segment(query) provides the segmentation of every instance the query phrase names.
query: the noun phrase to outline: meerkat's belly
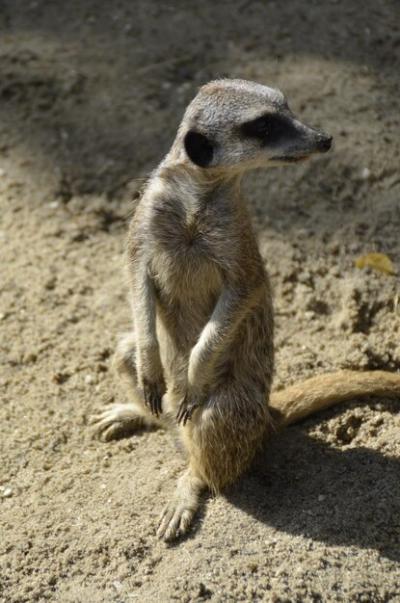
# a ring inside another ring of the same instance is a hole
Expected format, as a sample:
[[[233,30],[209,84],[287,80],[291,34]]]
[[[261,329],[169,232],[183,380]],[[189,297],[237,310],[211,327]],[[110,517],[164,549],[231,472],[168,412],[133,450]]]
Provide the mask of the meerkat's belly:
[[[162,256],[161,268],[154,276],[158,305],[163,321],[169,326],[172,331],[184,331],[190,339],[197,336],[208,320],[214,308],[222,289],[222,279],[217,267],[210,262],[204,261],[198,258],[194,261],[184,257],[179,258],[179,261],[168,262],[168,257]]]

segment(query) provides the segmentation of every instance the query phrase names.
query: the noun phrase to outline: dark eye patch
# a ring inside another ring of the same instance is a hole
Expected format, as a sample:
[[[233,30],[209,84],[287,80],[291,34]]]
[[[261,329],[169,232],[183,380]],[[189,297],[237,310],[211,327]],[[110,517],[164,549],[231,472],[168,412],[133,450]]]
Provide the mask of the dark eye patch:
[[[266,114],[241,125],[240,129],[243,136],[260,140],[264,145],[275,144],[284,138],[294,134],[295,130],[289,119],[280,115],[270,114]]]

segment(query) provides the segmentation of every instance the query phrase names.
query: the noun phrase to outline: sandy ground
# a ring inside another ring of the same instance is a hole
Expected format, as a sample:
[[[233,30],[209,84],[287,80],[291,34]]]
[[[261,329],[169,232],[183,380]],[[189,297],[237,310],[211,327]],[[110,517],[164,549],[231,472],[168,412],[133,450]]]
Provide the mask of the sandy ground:
[[[346,601],[375,602],[400,601],[400,403],[386,400],[356,401],[295,426],[272,440],[246,476],[220,498],[208,500],[193,532],[185,541],[170,547],[155,539],[156,520],[184,463],[167,433],[152,431],[105,445],[92,439],[88,419],[102,404],[125,399],[109,368],[117,335],[130,323],[121,258],[137,178],[143,177],[159,160],[170,143],[185,106],[200,84],[218,75],[240,76],[281,87],[303,119],[334,134],[336,151],[306,165],[254,174],[245,187],[273,284],[277,322],[277,387],[316,373],[343,367],[400,369],[398,278],[355,268],[354,258],[371,251],[385,252],[400,267],[400,151],[399,120],[400,8],[396,0],[353,0],[264,2],[248,0],[161,3],[154,0],[85,1],[2,0],[0,7],[0,207],[1,274],[0,602],[5,603],[52,601],[62,603],[205,601],[219,602],[252,601],[291,602]]]

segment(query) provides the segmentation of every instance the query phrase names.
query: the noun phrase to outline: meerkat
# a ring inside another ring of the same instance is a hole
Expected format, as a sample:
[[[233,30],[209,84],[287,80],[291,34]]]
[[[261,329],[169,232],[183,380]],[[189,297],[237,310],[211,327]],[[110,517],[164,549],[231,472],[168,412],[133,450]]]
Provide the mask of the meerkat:
[[[347,371],[317,377],[270,395],[274,365],[273,318],[270,283],[260,254],[248,211],[240,193],[240,182],[244,173],[254,168],[294,163],[331,149],[332,137],[299,121],[291,111],[281,91],[251,81],[222,79],[204,85],[187,108],[170,151],[151,175],[144,189],[130,225],[127,252],[134,329],[120,341],[114,360],[116,369],[128,385],[131,403],[110,405],[93,419],[98,435],[105,440],[151,425],[167,425],[176,430],[187,454],[187,467],[178,480],[176,491],[161,517],[157,535],[168,541],[186,533],[193,521],[202,491],[207,488],[215,493],[234,481],[249,465],[273,424],[272,411],[282,425],[288,425],[328,406],[365,394],[400,395],[400,375],[383,372],[360,373]]]

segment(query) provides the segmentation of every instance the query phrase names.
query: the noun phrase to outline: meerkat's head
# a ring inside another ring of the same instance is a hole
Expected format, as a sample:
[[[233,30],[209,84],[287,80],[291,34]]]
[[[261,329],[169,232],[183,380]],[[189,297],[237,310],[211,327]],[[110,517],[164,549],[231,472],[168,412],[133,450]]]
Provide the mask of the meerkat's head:
[[[202,87],[187,109],[179,130],[178,138],[183,144],[185,154],[191,163],[202,168],[216,168],[220,170],[245,170],[258,167],[297,162],[314,154],[327,152],[331,148],[332,137],[319,130],[309,127],[297,119],[291,111],[283,94],[279,91],[257,83],[243,80],[225,79],[213,81]]]

